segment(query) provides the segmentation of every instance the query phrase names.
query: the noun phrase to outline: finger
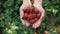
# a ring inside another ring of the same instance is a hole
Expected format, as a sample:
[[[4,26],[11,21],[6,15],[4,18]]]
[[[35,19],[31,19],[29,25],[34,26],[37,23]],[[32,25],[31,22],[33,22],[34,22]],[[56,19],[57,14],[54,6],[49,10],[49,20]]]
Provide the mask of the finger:
[[[22,18],[21,20],[22,24],[25,25],[26,25],[24,20]]]
[[[19,11],[20,13],[20,17],[22,20],[22,18],[24,14],[23,8],[21,7]]]
[[[41,14],[40,20],[42,20],[45,14],[45,12],[43,8],[41,7],[39,11]]]
[[[28,21],[22,20],[22,24],[28,27],[30,26],[30,23],[26,22]]]
[[[29,27],[30,25],[30,23],[26,21],[24,22],[26,22],[26,26]]]
[[[45,14],[46,13],[42,11],[41,14],[40,20],[42,20]]]
[[[41,20],[38,20],[37,22],[33,24],[33,28],[38,28],[40,26],[41,22]]]
[[[33,27],[34,29],[35,27],[35,29],[39,27],[40,26],[38,26],[34,24]]]

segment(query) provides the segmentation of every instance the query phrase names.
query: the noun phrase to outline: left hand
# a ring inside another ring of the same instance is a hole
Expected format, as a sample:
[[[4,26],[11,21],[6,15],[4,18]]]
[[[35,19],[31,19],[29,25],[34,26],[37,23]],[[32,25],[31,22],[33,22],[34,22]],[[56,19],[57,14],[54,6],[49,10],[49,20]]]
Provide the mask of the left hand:
[[[37,9],[38,9],[41,14],[41,16],[39,20],[35,23],[33,24],[33,28],[38,28],[40,25],[44,16],[44,12],[45,13],[41,3],[43,2],[41,0],[40,2],[38,0],[34,1],[34,2],[33,6]]]
[[[23,25],[29,27],[30,25],[31,24],[27,21],[22,19],[24,15],[24,10],[27,8],[32,6],[31,1],[29,0],[23,0],[23,3],[20,8],[20,18]]]

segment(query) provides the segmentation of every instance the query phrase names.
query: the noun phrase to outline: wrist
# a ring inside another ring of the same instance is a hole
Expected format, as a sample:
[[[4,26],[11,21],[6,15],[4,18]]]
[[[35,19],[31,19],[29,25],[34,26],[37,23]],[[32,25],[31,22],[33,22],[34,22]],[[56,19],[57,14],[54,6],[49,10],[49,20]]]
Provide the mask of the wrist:
[[[31,1],[29,0],[23,0],[23,3],[29,3]]]
[[[37,3],[42,4],[42,0],[34,0],[34,3]]]

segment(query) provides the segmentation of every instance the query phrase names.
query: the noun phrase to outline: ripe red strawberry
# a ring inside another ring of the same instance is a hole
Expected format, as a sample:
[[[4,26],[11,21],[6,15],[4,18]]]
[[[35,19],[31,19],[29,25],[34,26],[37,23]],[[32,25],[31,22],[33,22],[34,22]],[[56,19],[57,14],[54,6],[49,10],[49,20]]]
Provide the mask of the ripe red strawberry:
[[[28,20],[32,18],[32,14],[29,14],[27,18],[28,18]]]
[[[32,14],[33,18],[36,18],[37,16],[37,14]]]
[[[32,24],[36,23],[34,22],[36,21],[32,19],[30,22]]]
[[[30,12],[30,8],[27,8],[23,11],[29,13]]]
[[[38,20],[41,16],[41,14],[37,14],[37,15]]]
[[[30,12],[32,12],[33,8],[30,8]]]
[[[27,18],[28,16],[27,12],[26,14],[25,12],[24,17]]]
[[[35,8],[33,8],[33,12],[37,13],[39,11]]]

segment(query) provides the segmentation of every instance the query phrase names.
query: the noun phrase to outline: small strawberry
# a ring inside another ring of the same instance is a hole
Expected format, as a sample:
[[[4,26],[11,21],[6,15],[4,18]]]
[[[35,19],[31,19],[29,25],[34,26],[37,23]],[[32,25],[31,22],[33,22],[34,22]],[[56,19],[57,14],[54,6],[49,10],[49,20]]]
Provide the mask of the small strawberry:
[[[23,11],[29,13],[30,12],[30,8],[27,8]]]
[[[27,18],[28,16],[27,12],[26,14],[25,12],[24,17]]]
[[[30,12],[32,12],[33,8],[30,8]]]
[[[28,18],[28,20],[32,18],[32,14],[29,14],[27,18]]]
[[[37,16],[37,14],[32,14],[33,18],[36,18]]]
[[[33,8],[33,12],[37,13],[39,11],[35,8]]]
[[[34,22],[36,21],[32,19],[30,22],[32,24],[36,23]]]
[[[37,15],[38,20],[41,16],[41,14],[37,14]]]

